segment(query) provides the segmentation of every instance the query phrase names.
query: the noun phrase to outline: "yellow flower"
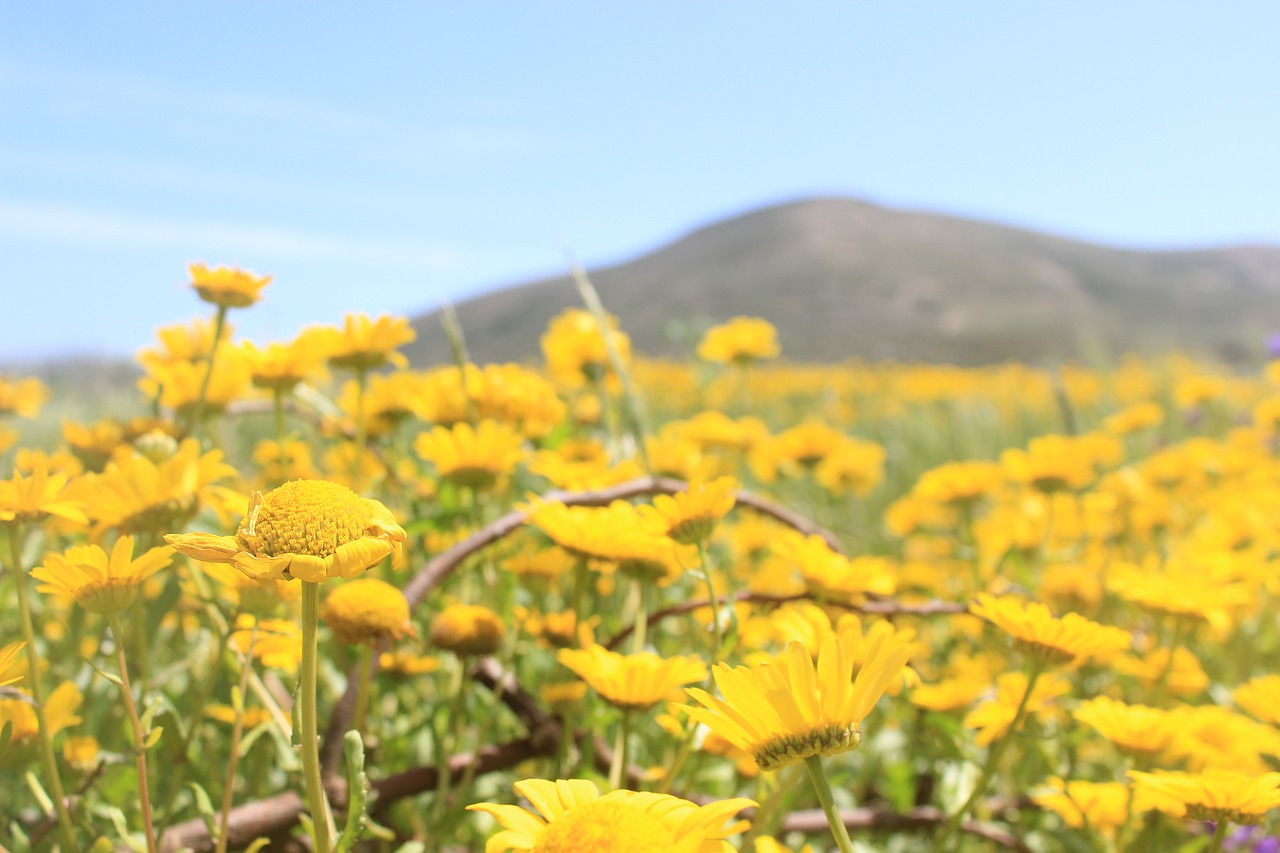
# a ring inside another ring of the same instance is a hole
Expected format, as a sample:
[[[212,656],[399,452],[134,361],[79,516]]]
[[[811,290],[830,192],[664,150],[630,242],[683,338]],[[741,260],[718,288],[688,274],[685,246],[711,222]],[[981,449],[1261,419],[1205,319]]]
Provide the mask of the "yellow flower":
[[[416,339],[416,333],[405,317],[383,315],[373,319],[363,313],[345,315],[342,329],[325,326],[322,333],[330,365],[358,370],[371,370],[389,363],[401,368],[407,367],[407,361],[396,349]]]
[[[429,636],[432,646],[462,656],[494,654],[499,648],[506,634],[505,624],[495,612],[484,606],[455,604],[447,607],[432,620]]]
[[[906,645],[884,644],[854,676],[853,651],[847,639],[830,633],[821,646],[816,669],[812,658],[802,643],[792,642],[777,660],[751,669],[717,664],[712,671],[723,700],[696,688],[688,688],[687,693],[704,707],[682,706],[689,715],[752,754],[763,770],[773,770],[800,762],[810,756],[831,755],[857,747],[861,740],[861,724],[889,685],[900,676],[912,649]]]
[[[960,461],[946,463],[923,473],[912,490],[912,495],[922,500],[950,504],[960,504],[971,503],[993,494],[1004,482],[1004,474],[999,465],[991,462],[975,461]]]
[[[708,540],[718,521],[732,509],[736,502],[736,494],[740,487],[736,479],[729,475],[707,482],[696,480],[689,482],[686,489],[673,495],[660,494],[653,497],[653,506],[642,506],[637,509],[649,528],[682,544],[690,545]]]
[[[217,481],[237,475],[235,469],[225,463],[220,449],[201,453],[198,440],[187,439],[177,446],[176,452],[157,460],[127,448],[121,448],[101,474],[88,474],[76,484],[75,493],[85,501],[85,513],[95,522],[95,531],[100,532],[114,528],[125,534],[142,533],[157,533],[183,525],[196,515],[200,507],[218,496]]]
[[[90,469],[101,470],[110,458],[113,451],[125,442],[124,429],[120,423],[111,419],[105,419],[90,425],[83,425],[68,421],[62,424],[62,435],[72,452]]]
[[[974,708],[964,719],[962,723],[965,727],[980,729],[974,741],[981,746],[988,745],[1006,732],[1015,719],[1020,702],[1026,693],[1027,677],[1023,672],[1009,672],[998,676],[995,696]],[[1026,705],[1025,714],[1028,719],[1033,716],[1046,717],[1053,711],[1052,704],[1054,700],[1070,692],[1071,686],[1068,681],[1055,674],[1038,678]]]
[[[552,377],[572,387],[580,387],[586,382],[599,382],[613,375],[609,355],[609,348],[625,363],[630,357],[630,341],[627,335],[619,330],[617,318],[611,316],[607,318],[608,345],[595,316],[591,312],[581,309],[569,308],[551,320],[547,330],[540,340],[548,371]]]
[[[1195,771],[1216,767],[1232,767],[1245,773],[1262,773],[1272,768],[1271,759],[1280,758],[1280,733],[1273,725],[1260,723],[1229,708],[1213,705],[1179,706],[1169,712],[1177,718],[1180,730],[1178,736],[1170,746],[1169,755],[1171,759],[1185,759],[1189,768]]]
[[[398,588],[378,579],[362,578],[341,584],[327,596],[320,616],[323,622],[345,643],[375,645],[388,641],[396,641],[415,633],[410,621],[409,605],[404,595]]]
[[[886,452],[882,446],[874,442],[852,438],[846,438],[821,460],[814,469],[814,476],[817,482],[833,495],[844,495],[852,493],[858,496],[866,496],[879,484],[883,477]]]
[[[16,641],[0,648],[0,688],[19,682],[25,674],[24,662],[18,659],[19,654],[26,644],[22,641]]]
[[[637,461],[629,458],[612,464],[603,452],[598,455],[591,455],[584,458],[572,455],[572,447],[563,446],[557,450],[541,450],[536,453],[529,471],[543,477],[559,488],[575,491],[603,488],[640,477],[645,473]]]
[[[38,591],[72,597],[89,612],[102,614],[115,613],[127,608],[136,600],[141,584],[172,562],[173,549],[167,546],[152,548],[135,560],[133,556],[134,541],[132,536],[121,536],[115,543],[109,556],[101,547],[94,545],[72,547],[63,554],[47,554],[43,565],[31,569],[32,576],[41,581]]]
[[[245,654],[252,653],[253,658],[270,668],[279,669],[291,674],[297,671],[303,652],[301,628],[296,621],[289,619],[256,619],[253,615],[241,613],[237,618],[231,637],[231,645],[240,652]]]
[[[252,729],[272,720],[271,712],[265,708],[257,706],[251,706],[243,709],[241,717],[242,726],[246,729]],[[234,724],[238,713],[232,706],[221,704],[210,704],[205,711],[205,716],[216,721],[230,725]]]
[[[33,418],[50,396],[48,389],[40,380],[33,378],[18,380],[9,380],[0,375],[0,415],[14,414],[24,418]]]
[[[247,307],[259,301],[262,289],[272,280],[270,276],[259,277],[250,271],[237,268],[220,266],[211,268],[202,263],[191,263],[188,267],[192,286],[202,300],[226,308],[240,308]]]
[[[482,490],[493,486],[503,477],[512,473],[525,456],[523,436],[512,427],[492,420],[483,420],[474,428],[466,422],[457,423],[450,428],[438,426],[428,433],[422,433],[415,439],[414,448],[419,456],[433,464],[439,475],[459,485]]]
[[[545,591],[560,578],[573,570],[575,560],[564,549],[557,547],[550,547],[537,551],[523,551],[506,558],[499,563],[501,568],[514,574],[523,583],[536,590]]]
[[[599,621],[599,617],[594,616],[585,620],[579,625],[576,613],[572,610],[541,614],[517,604],[513,613],[520,622],[523,631],[548,646],[560,648],[588,647],[594,642],[593,628]]]
[[[1131,643],[1130,634],[1120,628],[1103,626],[1072,612],[1059,619],[1052,616],[1045,605],[1035,602],[1024,602],[1013,596],[997,597],[983,592],[970,607],[970,612],[985,619],[1009,634],[1022,649],[1035,659],[1050,665],[1078,662],[1097,657],[1105,658],[1128,648]]]
[[[1234,701],[1261,721],[1275,725],[1280,725],[1280,675],[1268,675],[1253,679],[1237,687],[1232,694]]]
[[[548,853],[730,853],[734,850],[723,839],[746,828],[746,821],[734,821],[735,814],[757,803],[746,799],[722,800],[703,806],[670,795],[616,790],[601,796],[595,784],[586,780],[530,780],[517,782],[514,789],[532,804],[537,813],[512,805],[479,802],[466,808],[490,814],[504,828],[488,840],[484,853],[504,853],[511,850]]]
[[[1155,426],[1163,422],[1165,416],[1164,409],[1158,404],[1154,402],[1142,402],[1130,406],[1117,413],[1106,418],[1103,424],[1107,430],[1118,435],[1127,435],[1138,430]]]
[[[1209,679],[1198,659],[1189,649],[1179,645],[1174,651],[1172,668],[1169,664],[1169,649],[1163,647],[1138,655],[1123,655],[1111,663],[1117,672],[1136,677],[1146,688],[1152,688],[1162,681],[1171,695],[1186,696],[1198,694],[1208,687]]]
[[[277,391],[287,392],[306,379],[324,372],[324,365],[327,358],[324,333],[314,328],[304,330],[293,340],[285,343],[271,342],[262,349],[247,341],[241,344],[241,350],[248,364],[250,377],[254,386]]]
[[[1280,805],[1280,773],[1246,774],[1234,769],[1215,768],[1199,773],[1165,771],[1145,772],[1129,770],[1129,776],[1134,780],[1135,790],[1147,793],[1158,809],[1174,816],[1198,820],[1227,821],[1242,824],[1260,825],[1265,823],[1267,813]]]
[[[406,533],[396,522],[389,510],[376,500],[362,498],[345,486],[322,480],[299,480],[286,483],[265,494],[254,492],[250,500],[249,509],[235,536],[219,536],[202,533],[165,535],[165,540],[180,552],[201,561],[229,563],[252,578],[295,578],[314,583],[337,577],[350,578],[367,570],[394,552],[398,544],[406,539]]]
[[[1074,713],[1075,719],[1095,729],[1114,744],[1119,749],[1133,756],[1152,757],[1166,750],[1181,731],[1181,724],[1177,717],[1164,710],[1141,705],[1128,705],[1105,696],[1099,696],[1080,705]]]
[[[697,356],[703,360],[718,363],[748,363],[759,360],[776,358],[780,352],[776,329],[770,322],[762,318],[740,316],[708,329],[698,345]]]
[[[86,523],[87,519],[82,509],[83,503],[67,493],[68,477],[64,474],[49,474],[47,460],[38,460],[29,478],[15,472],[11,480],[0,480],[0,522],[39,522],[51,516],[79,523]]]
[[[79,737],[70,735],[63,744],[63,757],[68,766],[80,773],[88,773],[97,768],[100,758],[100,747],[96,738],[89,736]]]
[[[279,482],[296,479],[315,479],[317,474],[310,447],[306,442],[295,440],[286,440],[284,444],[284,465],[282,467],[280,445],[276,440],[263,438],[255,445],[252,454],[253,461],[260,469],[260,474],[269,481]]]
[[[649,568],[653,575],[669,577],[680,572],[675,543],[665,536],[659,536],[647,528],[636,507],[624,501],[615,501],[607,507],[567,506],[561,502],[536,500],[526,507],[528,523],[537,527],[563,549],[575,556],[625,564],[630,561],[637,574],[644,575]]]
[[[1130,786],[1116,782],[1094,782],[1079,780],[1066,781],[1056,777],[1049,779],[1049,789],[1032,796],[1037,804],[1058,814],[1067,826],[1074,828],[1088,827],[1112,835],[1117,828],[1125,824],[1130,814]],[[1150,809],[1153,804],[1144,790],[1133,791],[1132,809],[1135,814]]]
[[[436,657],[418,655],[403,651],[392,651],[379,654],[379,670],[386,673],[403,676],[412,676],[426,674],[436,671],[439,667],[439,661]]]
[[[589,687],[584,681],[573,681],[547,684],[540,688],[539,694],[543,701],[547,703],[554,713],[565,713],[578,705],[585,697]]]
[[[754,845],[754,853],[792,853],[791,849],[783,845],[771,836],[762,836],[755,839]],[[806,844],[795,853],[814,853],[814,847],[810,844]]]
[[[896,587],[896,579],[883,558],[859,558],[856,563],[843,555],[833,551],[824,539],[816,534],[806,535],[793,530],[787,530],[779,535],[773,546],[776,554],[799,571],[808,587],[820,597],[844,601],[860,601],[868,594],[892,594]]]
[[[18,698],[0,698],[0,731],[8,724],[12,725],[10,747],[20,747],[34,743],[39,736],[38,723],[32,698],[26,692],[18,690]],[[62,683],[47,696],[44,709],[50,737],[71,726],[81,722],[81,718],[76,714],[83,700],[83,696],[74,682],[67,681]]]
[[[208,415],[223,411],[232,403],[250,394],[252,382],[250,363],[244,351],[239,347],[228,342],[220,342],[216,358],[216,368],[210,376],[208,387],[203,386],[208,369],[207,360],[147,364],[147,375],[138,381],[138,388],[150,399],[159,399],[161,405],[171,409],[180,416],[186,416],[198,406],[202,387],[205,388],[204,410]]]
[[[1004,451],[1000,461],[1005,473],[1014,481],[1024,483],[1041,492],[1050,492],[1081,489],[1089,485],[1096,477],[1096,466],[1113,452],[1114,448],[1101,448],[1093,436],[1080,436],[1045,435],[1032,439],[1025,450],[1014,448]]]
[[[610,651],[597,644],[584,649],[562,649],[557,654],[557,660],[584,680],[609,703],[624,710],[645,710],[665,699],[681,686],[706,678],[706,665],[697,656],[684,656],[663,658],[649,651],[626,655]]]

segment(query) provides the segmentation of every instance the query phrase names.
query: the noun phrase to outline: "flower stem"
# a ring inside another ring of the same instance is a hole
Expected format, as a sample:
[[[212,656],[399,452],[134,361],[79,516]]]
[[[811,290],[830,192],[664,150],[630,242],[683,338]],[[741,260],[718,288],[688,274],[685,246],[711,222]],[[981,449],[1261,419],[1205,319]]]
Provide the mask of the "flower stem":
[[[1229,827],[1229,821],[1219,819],[1215,825],[1215,830],[1206,853],[1221,853],[1223,846]]]
[[[366,721],[370,689],[370,683],[372,679],[372,669],[373,647],[368,644],[362,644],[359,650],[357,688],[352,728],[363,734]]]
[[[138,792],[147,844],[148,853],[156,853],[156,844],[149,789],[146,755],[146,741],[147,733],[143,731],[129,678],[124,646],[125,632],[118,613],[114,612],[107,615],[116,649],[116,654],[126,712],[132,727],[136,768],[138,780]]]
[[[1042,663],[1036,661],[1031,664],[1028,674],[1026,687],[1013,718],[1004,734],[989,748],[988,755],[972,792],[957,811],[951,815],[943,832],[935,837],[934,853],[942,853],[946,848],[946,844],[959,828],[969,810],[983,794],[996,770],[1000,758],[1013,737],[1023,719],[1036,683],[1044,668]]]
[[[217,305],[213,334],[213,341],[208,358],[208,362],[194,409],[190,426],[190,432],[198,438],[202,435],[207,395],[214,369],[214,364],[218,347],[224,326],[227,309],[226,305]]]
[[[273,393],[273,403],[275,430],[278,456],[278,463],[280,467],[279,479],[281,483],[286,482],[289,478],[290,466],[285,441],[285,426],[283,390],[277,387]]]
[[[719,659],[722,646],[722,633],[719,613],[720,607],[703,541],[699,540],[697,544],[700,565],[707,589],[712,615],[713,643],[714,641],[712,657],[713,662]]]
[[[258,627],[256,620],[246,649],[243,655],[239,688],[235,704],[235,718],[229,748],[229,760],[222,802],[216,853],[226,853],[229,839],[229,823],[234,797],[235,778],[239,757],[239,746],[243,732],[245,707],[244,703],[253,661],[253,648],[256,641]]]
[[[853,853],[853,845],[841,816],[836,806],[831,788],[819,756],[809,756],[803,761],[841,853]]]
[[[643,652],[645,647],[647,626],[647,614],[645,603],[643,581],[638,578],[633,578],[631,588],[631,598],[628,605],[634,610],[633,649],[633,654]]]
[[[45,711],[45,698],[41,673],[41,661],[36,643],[25,576],[21,566],[21,551],[22,531],[20,523],[11,523],[8,529],[11,555],[10,569],[14,577],[18,592],[21,625],[28,662],[28,677],[35,706],[41,757],[47,783],[51,786],[54,804],[65,850],[76,853],[80,850],[75,837],[53,749]]]
[[[615,790],[621,788],[626,775],[629,759],[630,733],[632,712],[624,709],[619,726],[615,748],[610,767],[609,780],[610,787]]]
[[[308,805],[312,821],[315,853],[330,853],[330,815],[321,776],[318,751],[317,703],[316,696],[317,635],[320,583],[302,581],[302,623],[303,643],[299,697],[301,722],[301,749]]]

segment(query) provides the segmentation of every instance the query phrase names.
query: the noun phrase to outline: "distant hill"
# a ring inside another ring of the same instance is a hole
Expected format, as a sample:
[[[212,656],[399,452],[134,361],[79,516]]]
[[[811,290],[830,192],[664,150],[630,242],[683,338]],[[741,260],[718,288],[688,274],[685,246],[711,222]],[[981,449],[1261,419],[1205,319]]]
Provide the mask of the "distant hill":
[[[1034,360],[1184,348],[1236,360],[1261,352],[1267,334],[1280,329],[1280,246],[1246,246],[1188,251],[1144,251],[1113,248],[983,221],[924,212],[897,210],[847,198],[820,198],[773,206],[710,224],[640,258],[589,272],[607,308],[618,316],[637,349],[651,355],[684,355],[702,327],[738,315],[765,316],[778,327],[784,354],[792,360],[838,361],[851,356],[939,361],[972,364],[1011,359]],[[526,359],[538,355],[539,338],[550,318],[567,306],[581,304],[568,276],[518,285],[456,306],[473,357],[482,362]],[[418,365],[448,360],[448,348],[435,313],[415,318],[420,340],[408,355]]]

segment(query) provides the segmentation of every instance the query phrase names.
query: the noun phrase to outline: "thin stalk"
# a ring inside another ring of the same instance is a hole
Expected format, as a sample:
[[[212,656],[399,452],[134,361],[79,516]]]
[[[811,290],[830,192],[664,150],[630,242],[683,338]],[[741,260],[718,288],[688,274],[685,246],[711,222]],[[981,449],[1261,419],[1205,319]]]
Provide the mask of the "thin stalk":
[[[633,611],[634,617],[633,640],[633,653],[639,653],[643,651],[646,643],[647,617],[643,581],[638,577],[632,579],[629,605]]]
[[[668,794],[675,779],[683,767],[692,751],[694,739],[697,728],[697,721],[690,720],[687,725],[685,735],[682,739],[679,750],[675,758],[663,776],[656,789],[657,793]]]
[[[228,766],[222,802],[216,853],[226,853],[229,839],[229,822],[234,796],[234,786],[239,757],[238,753],[244,725],[245,697],[253,660],[253,649],[256,639],[258,627],[255,620],[255,624],[251,631],[249,642],[242,659],[242,668],[235,710],[235,718],[230,742]]]
[[[285,440],[284,391],[276,387],[273,392],[273,407],[276,438],[280,469],[280,479],[282,483],[289,479],[289,463]]]
[[[199,438],[202,436],[207,393],[211,382],[216,354],[224,326],[227,309],[226,305],[219,305],[216,310],[212,346],[209,353],[208,362],[194,409],[190,426],[191,433]]]
[[[1016,732],[1023,719],[1036,683],[1044,668],[1043,664],[1037,661],[1032,663],[1027,678],[1027,686],[1016,710],[1014,717],[1005,733],[989,749],[987,759],[983,766],[974,788],[970,795],[956,812],[952,814],[943,832],[935,837],[934,853],[942,853],[946,848],[946,844],[959,828],[969,810],[982,795],[995,772],[1000,758]]]
[[[372,674],[373,646],[368,644],[362,644],[358,654],[358,676],[353,723],[353,729],[363,734],[365,726]]]
[[[359,366],[356,370],[356,379],[358,391],[357,398],[356,425],[356,444],[353,456],[354,462],[354,471],[352,477],[352,485],[355,492],[360,492],[362,488],[364,456],[367,442],[367,431],[366,402],[365,398],[367,379],[367,370]]]
[[[313,827],[313,846],[315,853],[331,853],[330,826],[331,818],[322,781],[318,751],[317,703],[316,695],[317,635],[320,583],[302,581],[302,619],[303,649],[301,665],[301,680],[299,693],[301,724],[301,749],[308,805]]]
[[[611,789],[617,790],[622,787],[630,757],[630,732],[632,716],[632,712],[624,709],[619,726],[609,774],[609,782]]]
[[[1152,705],[1159,708],[1168,697],[1169,689],[1169,679],[1174,668],[1176,652],[1182,643],[1184,632],[1184,620],[1175,616],[1171,636],[1168,658],[1154,686]]]
[[[116,654],[126,712],[133,730],[135,761],[138,780],[138,793],[148,851],[152,853],[156,852],[156,843],[149,789],[146,755],[146,734],[143,730],[134,699],[128,673],[124,646],[125,632],[118,613],[114,612],[107,615],[116,649]]]
[[[831,788],[819,756],[809,756],[803,761],[841,853],[853,853],[854,849],[847,830],[836,806]]]
[[[706,585],[712,613],[713,644],[712,661],[717,660],[722,647],[722,632],[719,613],[720,607],[703,541],[699,540],[697,546],[700,566]]]
[[[1215,830],[1210,842],[1207,853],[1221,853],[1223,846],[1229,827],[1229,822],[1225,820],[1218,820],[1215,825]]]
[[[9,524],[9,536],[11,555],[10,567],[17,587],[22,631],[28,662],[28,680],[35,703],[41,758],[47,781],[51,788],[61,836],[66,850],[77,853],[80,849],[76,840],[57,765],[45,712],[45,702],[40,655],[37,648],[24,572],[21,565],[21,542],[24,535],[20,523]]]

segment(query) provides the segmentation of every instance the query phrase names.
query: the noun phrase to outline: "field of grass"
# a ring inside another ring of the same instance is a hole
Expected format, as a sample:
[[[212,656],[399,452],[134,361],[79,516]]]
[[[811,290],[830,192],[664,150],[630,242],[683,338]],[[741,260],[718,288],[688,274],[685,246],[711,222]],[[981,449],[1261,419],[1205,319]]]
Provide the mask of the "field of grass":
[[[456,364],[412,371],[398,357],[415,333],[403,318],[354,316],[275,346],[219,338],[217,317],[249,309],[262,283],[236,270],[213,270],[198,292],[211,302],[209,323],[165,328],[142,358],[137,389],[87,397],[66,380],[0,379],[0,748],[0,850],[214,850],[539,851],[1168,851],[1271,850],[1280,791],[1280,526],[1280,368],[1245,375],[1181,356],[1119,359],[1112,368],[785,362],[767,323],[735,320],[709,330],[695,360],[633,358],[625,329],[597,309],[565,311],[547,325],[537,366]]]

